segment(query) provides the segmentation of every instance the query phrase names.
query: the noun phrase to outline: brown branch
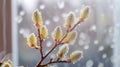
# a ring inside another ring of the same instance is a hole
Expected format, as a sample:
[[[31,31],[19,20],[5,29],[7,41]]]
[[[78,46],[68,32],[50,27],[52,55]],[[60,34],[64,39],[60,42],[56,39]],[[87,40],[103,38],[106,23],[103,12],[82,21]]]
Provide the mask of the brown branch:
[[[58,46],[56,43],[53,48],[44,56],[44,60],[54,49]]]
[[[61,61],[63,60],[56,61],[58,60],[50,62],[49,62],[43,65],[40,65],[44,67],[45,66],[50,65],[48,64],[59,63],[71,63],[65,60]]]
[[[70,32],[76,28],[77,26],[81,21],[78,21],[71,29],[66,31],[66,33],[63,37],[58,44],[56,42],[50,51],[44,56],[43,57],[42,50],[42,46],[40,52],[41,52],[42,58],[37,66],[37,67],[41,67],[39,66],[43,67],[49,65],[47,64],[58,63],[71,63],[67,61],[60,61],[60,59],[58,59],[55,61],[51,61],[43,65],[42,64],[42,63],[47,56],[58,46],[61,44],[64,44],[63,41],[67,36],[69,32]],[[38,28],[39,36],[39,40],[40,38],[40,31],[39,33],[40,30]],[[42,45],[41,40],[40,42],[41,44],[39,45]]]
[[[57,45],[56,43],[51,50],[44,56],[44,60],[56,47],[60,44],[61,44],[61,43],[65,38],[68,34],[68,31]]]
[[[78,26],[76,25],[79,25],[81,21],[78,21],[69,31],[69,32],[73,30]]]
[[[40,29],[38,29],[38,36],[40,44],[40,48],[41,60],[43,57],[43,52],[42,49],[43,51],[42,43],[43,41],[40,36]]]

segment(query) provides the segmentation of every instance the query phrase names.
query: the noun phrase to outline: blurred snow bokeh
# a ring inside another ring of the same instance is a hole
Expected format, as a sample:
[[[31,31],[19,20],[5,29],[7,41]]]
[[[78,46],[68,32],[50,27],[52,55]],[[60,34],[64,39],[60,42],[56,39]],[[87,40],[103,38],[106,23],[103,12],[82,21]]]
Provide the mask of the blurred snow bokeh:
[[[71,52],[77,49],[79,50],[83,50],[84,55],[83,59],[75,64],[56,64],[49,66],[52,67],[62,67],[60,66],[67,67],[113,67],[113,64],[111,60],[113,55],[113,48],[110,47],[113,47],[113,25],[114,27],[113,18],[113,0],[22,0],[24,1],[18,0],[18,6],[17,4],[18,10],[18,15],[16,18],[18,25],[19,33],[18,31],[19,37],[19,65],[27,66],[30,67],[34,67],[37,62],[38,62],[39,56],[39,51],[37,51],[28,47],[26,43],[26,36],[30,33],[35,32],[35,34],[37,34],[37,30],[35,28],[31,19],[31,15],[33,10],[35,9],[39,9],[42,12],[44,23],[48,28],[50,33],[49,32],[49,37],[44,43],[44,49],[45,53],[49,50],[52,45],[53,47],[53,41],[51,37],[51,33],[55,27],[59,25],[62,26],[63,26],[66,14],[71,11],[75,12],[76,16],[79,17],[79,13],[80,9],[87,5],[88,7],[89,5],[91,9],[91,13],[89,18],[85,23],[81,23],[76,30],[78,32],[78,36],[77,40],[70,45],[70,52]],[[55,58],[56,56],[55,52],[49,57]]]

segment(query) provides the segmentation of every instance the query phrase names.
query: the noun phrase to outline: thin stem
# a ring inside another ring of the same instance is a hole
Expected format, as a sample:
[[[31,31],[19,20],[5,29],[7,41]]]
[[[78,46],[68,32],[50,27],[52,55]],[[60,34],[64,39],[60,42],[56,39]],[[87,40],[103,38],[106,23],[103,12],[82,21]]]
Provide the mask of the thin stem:
[[[47,66],[48,64],[57,63],[71,63],[67,61],[60,61],[59,57],[56,61],[51,61],[43,65],[42,64],[42,63],[47,56],[58,46],[61,44],[64,44],[62,41],[67,37],[68,33],[75,29],[77,26],[81,21],[78,21],[71,29],[66,31],[66,33],[63,37],[58,44],[56,42],[50,51],[49,51],[44,57],[42,53],[42,49],[40,50],[42,57],[42,58],[37,66],[37,67],[42,66]],[[39,40],[40,38],[40,30],[38,28],[39,36]],[[40,42],[41,44],[39,45],[42,45],[41,40]]]
[[[57,46],[57,44],[55,44],[51,50],[44,56],[44,60]]]
[[[41,60],[43,57],[43,52],[42,49],[43,51],[42,43],[43,41],[40,36],[40,29],[38,29],[38,35],[40,44],[40,48]]]
[[[40,43],[40,48],[41,58],[43,58],[43,50],[42,52],[43,49],[42,44],[43,40],[41,40]]]
[[[73,30],[77,27],[78,23],[79,25],[81,21],[79,21],[68,31],[71,31]]]
[[[69,33],[66,33],[59,43],[54,45],[54,47],[44,56],[44,60],[56,47],[60,44],[61,44],[61,43],[68,34]]]
[[[49,62],[41,66],[46,66],[50,64],[57,63],[71,63],[65,60],[63,61],[55,61]]]
[[[62,42],[67,36],[69,32],[68,30],[65,35],[63,37],[59,43],[60,45]]]

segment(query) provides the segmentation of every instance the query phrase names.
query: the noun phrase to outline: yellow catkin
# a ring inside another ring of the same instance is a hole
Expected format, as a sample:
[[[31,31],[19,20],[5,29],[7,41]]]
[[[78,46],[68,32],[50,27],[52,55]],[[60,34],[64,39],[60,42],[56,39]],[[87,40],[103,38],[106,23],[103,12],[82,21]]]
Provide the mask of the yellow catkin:
[[[77,32],[76,31],[72,31],[70,32],[69,32],[67,36],[64,40],[64,43],[69,43],[75,40],[76,40],[77,36]]]
[[[11,61],[5,61],[5,63],[4,61],[0,67],[13,67],[13,65]]]
[[[82,22],[88,18],[89,16],[89,7],[87,6],[81,10],[80,15],[80,21]]]
[[[62,58],[68,53],[69,49],[68,45],[62,45],[59,49],[57,53],[57,57],[59,58]]]
[[[68,61],[69,61],[74,63],[78,61],[82,58],[83,54],[83,52],[81,51],[75,51],[71,53],[68,59]]]
[[[33,12],[32,17],[32,19],[36,27],[37,28],[38,28],[42,27],[43,21],[42,15],[40,11],[37,9]]]
[[[68,28],[68,30],[72,27],[75,22],[75,14],[72,12],[70,12],[67,16],[65,20],[65,26],[67,30]]]
[[[48,30],[46,26],[44,26],[40,28],[40,35],[41,39],[46,39],[46,38],[48,35]]]
[[[32,34],[30,34],[27,38],[27,43],[29,47],[33,48],[37,47],[37,38],[33,32]]]
[[[58,42],[59,40],[60,42],[61,37],[62,39],[63,34],[62,30],[60,26],[59,26],[55,28],[52,34],[53,39]]]

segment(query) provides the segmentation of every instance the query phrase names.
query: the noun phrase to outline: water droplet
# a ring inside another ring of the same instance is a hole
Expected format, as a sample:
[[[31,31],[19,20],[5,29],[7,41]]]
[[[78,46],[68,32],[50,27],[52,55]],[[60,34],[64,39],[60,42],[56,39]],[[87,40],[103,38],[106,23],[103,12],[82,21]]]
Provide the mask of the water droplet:
[[[64,7],[64,1],[63,0],[59,0],[58,3],[58,7],[59,9],[63,9]]]

